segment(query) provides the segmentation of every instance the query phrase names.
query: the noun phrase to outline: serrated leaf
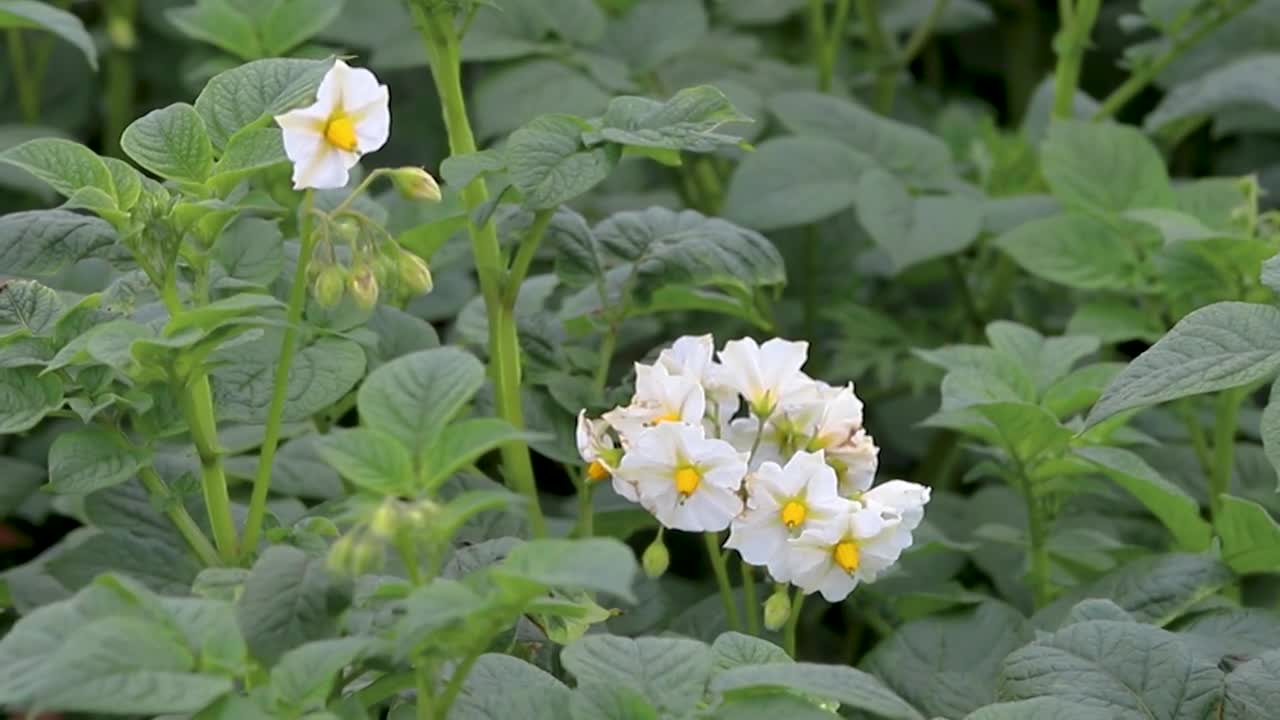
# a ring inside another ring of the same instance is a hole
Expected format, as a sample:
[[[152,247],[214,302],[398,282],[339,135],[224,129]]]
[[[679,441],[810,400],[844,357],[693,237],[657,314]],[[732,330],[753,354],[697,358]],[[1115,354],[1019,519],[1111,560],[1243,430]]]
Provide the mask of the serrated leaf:
[[[97,190],[110,199],[110,206],[115,207],[115,191],[113,178],[103,159],[87,147],[72,141],[55,138],[42,138],[32,140],[0,153],[0,160],[17,166],[43,181],[60,194],[69,198],[84,189]]]
[[[879,247],[888,254],[895,272],[899,273],[914,265],[960,252],[976,241],[981,228],[981,208],[973,199],[956,195],[912,197],[902,183],[890,173],[877,169],[872,169],[862,174],[858,182],[855,201],[859,222]]]
[[[516,546],[494,570],[495,575],[519,578],[557,589],[603,592],[627,599],[634,599],[631,588],[639,567],[632,550],[620,541],[609,538],[593,538],[581,540],[553,539],[533,540]]]
[[[329,61],[289,59],[267,59],[255,61],[221,73],[210,80],[193,105],[204,121],[211,142],[217,150],[226,147],[230,138],[246,127],[264,122],[271,116],[284,112],[312,98],[321,79],[331,66]]]
[[[757,230],[766,231],[809,224],[836,214],[851,207],[857,195],[859,178],[874,165],[870,158],[833,140],[810,137],[785,137],[767,140],[737,166],[731,178],[723,209],[724,218]]]
[[[213,169],[213,150],[203,121],[193,106],[185,103],[177,103],[153,111],[136,120],[126,128],[120,140],[121,148],[138,164],[162,178],[200,183],[207,179]]]
[[[278,545],[267,549],[254,565],[236,607],[237,621],[248,646],[255,657],[269,665],[274,663],[288,651],[305,643],[320,640],[334,634],[337,629],[337,618],[350,601],[350,583],[329,576],[323,559],[312,557],[294,547]]]
[[[475,357],[457,348],[446,347],[423,351],[403,356],[380,367],[367,377],[359,390],[358,403],[362,420],[367,426],[397,439],[407,448],[423,449],[436,440],[449,422],[473,397],[484,382],[484,368]]]
[[[844,706],[872,713],[877,716],[894,720],[925,720],[921,714],[872,675],[849,667],[803,663],[779,663],[738,667],[722,672],[712,680],[711,689],[715,692],[731,694],[737,691],[753,691],[766,688],[787,689],[839,701]]]
[[[49,472],[50,488],[55,492],[71,494],[84,494],[125,482],[137,472],[146,459],[141,453],[127,444],[119,434],[96,426],[63,433],[52,444],[49,454]]]
[[[546,115],[538,118],[513,133],[505,149],[506,161],[512,182],[523,194],[526,206],[536,209],[553,208],[583,194],[608,177],[616,159],[607,148],[583,148],[581,136],[590,126],[578,118],[566,115]]]
[[[1156,148],[1136,129],[1124,125],[1098,124],[1075,120],[1063,120],[1052,124],[1041,151],[1042,172],[1055,196],[1068,208],[1098,212],[1121,211],[1133,208],[1173,208],[1175,201],[1165,164]]]
[[[627,146],[707,153],[724,146],[737,146],[741,141],[735,136],[714,132],[725,123],[751,122],[749,118],[739,113],[724,93],[712,86],[698,86],[684,89],[664,102],[639,97],[625,96],[612,100],[602,119],[599,134],[601,139]],[[588,138],[594,138],[596,133],[588,133]]]
[[[98,68],[97,50],[92,38],[79,18],[75,15],[62,9],[37,0],[0,0],[0,28],[38,29],[47,31],[72,44],[83,54],[91,69],[96,72]]]

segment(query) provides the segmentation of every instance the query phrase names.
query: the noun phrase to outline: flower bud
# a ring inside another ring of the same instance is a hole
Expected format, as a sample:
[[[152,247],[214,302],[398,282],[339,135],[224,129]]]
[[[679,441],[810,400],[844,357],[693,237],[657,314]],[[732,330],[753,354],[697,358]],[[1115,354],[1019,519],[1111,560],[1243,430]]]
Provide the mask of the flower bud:
[[[786,586],[782,584],[766,601],[764,607],[764,626],[771,631],[776,631],[783,627],[791,616],[791,603]]]
[[[341,217],[332,224],[337,236],[344,242],[350,245],[354,245],[361,233],[361,226],[356,220],[350,217]]]
[[[369,525],[371,533],[377,538],[384,540],[391,540],[397,535],[401,522],[400,511],[394,500],[386,500],[374,512]]]
[[[423,532],[428,530],[439,513],[441,508],[435,503],[430,500],[422,500],[408,507],[404,514],[405,520],[414,531]]]
[[[363,538],[354,543],[350,563],[348,567],[349,575],[358,576],[377,572],[382,568],[385,561],[384,547],[381,543]]]
[[[418,167],[401,167],[391,172],[391,179],[398,191],[406,198],[430,202],[439,202],[443,196],[436,180],[425,169]]]
[[[326,308],[332,308],[339,304],[345,295],[347,282],[347,273],[341,266],[331,265],[320,271],[314,282],[313,291],[314,298],[319,305]]]
[[[419,295],[430,293],[433,288],[433,279],[428,264],[420,257],[412,253],[402,251],[399,255],[397,264],[399,282],[402,287],[414,294]]]
[[[352,535],[345,535],[340,537],[331,545],[327,558],[327,566],[330,572],[337,575],[346,575],[349,571],[353,556],[355,541]]]
[[[642,556],[642,566],[647,576],[654,579],[661,577],[668,570],[670,563],[670,554],[664,543],[661,534],[646,548]]]
[[[358,307],[365,310],[370,310],[377,304],[379,297],[379,283],[375,273],[371,268],[366,267],[357,270],[350,280],[349,285],[350,292]]]

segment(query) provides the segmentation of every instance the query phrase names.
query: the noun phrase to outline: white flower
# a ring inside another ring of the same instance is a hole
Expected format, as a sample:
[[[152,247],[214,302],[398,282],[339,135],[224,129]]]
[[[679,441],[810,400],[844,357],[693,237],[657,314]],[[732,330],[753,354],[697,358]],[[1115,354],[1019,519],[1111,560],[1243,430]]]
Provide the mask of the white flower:
[[[275,121],[283,129],[283,141],[286,154],[294,164],[293,181],[295,189],[343,188],[348,182],[350,170],[364,154],[379,150],[388,139],[390,122],[388,89],[369,70],[352,68],[339,58],[325,75],[318,88],[316,101],[313,105],[276,116]]]
[[[710,426],[716,434],[723,435],[730,421],[736,413],[740,403],[736,390],[723,383],[723,368],[714,361],[714,338],[710,335],[696,336],[682,336],[675,341],[670,348],[664,349],[659,355],[656,364],[663,367],[671,374],[694,378],[702,385],[707,399],[711,401],[707,412],[715,422]]]
[[[886,506],[899,514],[902,520],[898,531],[911,532],[919,526],[924,516],[924,507],[930,500],[931,488],[919,484],[898,480],[893,480],[877,486],[862,495],[862,501],[870,505]]]
[[[825,463],[821,451],[816,453],[802,452],[795,453],[784,467],[772,462],[765,462],[746,482],[748,492],[747,509],[744,515],[733,522],[731,535],[724,546],[738,550],[744,560],[750,564],[765,566],[775,581],[788,583],[792,578],[791,547],[788,542],[814,523],[829,522],[842,513],[850,511],[850,501],[838,496],[835,472]]]
[[[579,413],[576,431],[577,449],[583,460],[588,463],[586,473],[589,481],[596,482],[606,479],[614,474],[621,455],[611,434],[609,424],[604,420],[588,418],[584,409]],[[614,482],[615,488],[623,496],[634,502],[637,498],[632,487],[623,483]]]
[[[787,411],[797,425],[796,431],[803,433],[808,440],[809,449],[824,449],[845,443],[856,431],[861,430],[863,419],[863,404],[854,391],[852,383],[841,387],[834,387],[822,381],[814,381],[814,390],[818,399]]]
[[[859,430],[845,442],[825,449],[827,463],[836,470],[840,495],[856,499],[872,486],[878,466],[878,457],[879,449],[872,438],[864,430]]]
[[[723,435],[736,449],[748,455],[751,472],[759,470],[765,462],[783,464],[787,461],[785,445],[786,437],[775,424],[765,423],[762,429],[757,417],[743,417],[731,420]]]
[[[808,342],[796,342],[775,338],[758,345],[754,339],[744,338],[739,340],[729,341],[719,355],[722,367],[722,381],[744,397],[755,414],[767,417],[790,394],[803,389],[813,381],[799,371],[807,359]]]
[[[662,365],[645,365],[637,363],[635,367],[636,375],[636,388],[630,405],[617,408],[604,414],[604,418],[623,436],[624,443],[650,426],[667,422],[685,423],[700,426],[705,413],[705,396],[703,388],[696,378],[680,375],[673,375]]]
[[[903,520],[896,512],[884,506],[851,502],[852,509],[827,522],[816,523],[791,543],[791,561],[794,569],[792,582],[809,594],[819,591],[828,602],[837,602],[847,597],[860,582],[872,582],[898,559],[902,551],[911,544],[910,531],[899,531]]]
[[[725,529],[743,510],[743,502],[738,493],[746,471],[745,459],[732,446],[722,440],[706,438],[701,426],[679,423],[663,423],[644,431],[634,438],[615,475],[619,480],[635,485],[641,504],[668,528],[690,531],[717,531]]]

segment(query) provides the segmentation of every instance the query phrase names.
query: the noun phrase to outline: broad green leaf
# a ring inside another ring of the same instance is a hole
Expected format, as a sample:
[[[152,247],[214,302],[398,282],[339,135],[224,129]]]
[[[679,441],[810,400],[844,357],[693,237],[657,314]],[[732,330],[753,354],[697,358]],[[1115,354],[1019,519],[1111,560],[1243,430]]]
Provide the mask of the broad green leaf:
[[[177,103],[153,111],[136,120],[125,129],[120,141],[122,149],[138,164],[162,178],[202,184],[207,179],[213,169],[213,150],[200,115],[193,106],[185,103]]]
[[[734,222],[762,231],[801,226],[827,218],[851,207],[857,196],[859,178],[874,165],[870,158],[837,142],[825,138],[784,137],[769,140],[761,144],[756,152],[747,155],[734,171],[728,189],[723,210],[724,217]]]
[[[1179,624],[1177,632],[1195,651],[1214,662],[1232,656],[1255,657],[1280,646],[1280,614],[1271,609],[1228,607],[1198,614]]]
[[[590,78],[578,70],[554,59],[536,59],[518,64],[488,76],[475,86],[473,104],[477,134],[483,138],[492,138],[515,130],[542,115],[560,113],[580,117],[592,117],[604,111],[611,96]]]
[[[370,428],[396,438],[408,449],[426,448],[439,437],[446,426],[472,398],[484,383],[484,368],[475,357],[457,348],[446,347],[422,351],[404,356],[381,366],[367,377],[359,389],[358,404],[362,421]]]
[[[1088,447],[1075,450],[1075,454],[1095,466],[1137,499],[1164,524],[1176,540],[1179,548],[1188,551],[1202,551],[1208,548],[1213,529],[1200,517],[1200,504],[1183,490],[1166,479],[1137,454],[1123,448],[1107,447]]]
[[[123,211],[127,211],[133,208],[142,196],[144,180],[142,174],[131,165],[124,161],[113,157],[103,157],[102,160],[106,165],[112,177],[116,198],[116,206]]]
[[[1272,386],[1268,401],[1261,414],[1259,429],[1264,450],[1268,459],[1273,467],[1280,473],[1280,382]]]
[[[715,692],[732,695],[737,691],[755,691],[766,688],[791,690],[839,701],[843,707],[853,708],[894,720],[925,720],[923,716],[873,675],[848,667],[807,663],[776,663],[737,667],[720,673],[712,680],[711,689]]]
[[[445,427],[436,440],[421,453],[421,465],[424,470],[422,480],[426,487],[436,487],[455,472],[473,463],[489,452],[506,443],[522,439],[527,435],[504,420],[493,418],[475,418],[452,423]]]
[[[534,720],[566,720],[569,716],[570,689],[548,673],[529,663],[508,655],[488,653],[481,656],[471,669],[449,714],[450,720],[509,720],[515,718]]]
[[[600,5],[592,0],[541,0],[533,5],[542,13],[543,21],[549,29],[568,42],[583,46],[594,46],[602,40],[606,30],[607,18]]]
[[[382,643],[371,637],[353,636],[310,642],[294,648],[283,654],[271,670],[271,691],[275,701],[284,707],[300,710],[323,708],[333,688],[335,676],[346,667],[356,661],[377,653]]]
[[[564,668],[575,676],[579,685],[590,684],[617,685],[635,690],[662,713],[680,717],[689,713],[704,695],[713,665],[713,654],[705,644],[690,639],[649,637],[634,639],[608,635],[588,635],[565,648],[560,655]]]
[[[1130,301],[1116,298],[1085,301],[1078,307],[1067,324],[1067,334],[1094,336],[1104,343],[1116,343],[1137,339],[1152,343],[1157,342],[1165,329]]]
[[[907,623],[869,653],[860,666],[877,676],[904,699],[929,716],[960,717],[996,700],[999,669],[1004,656],[1032,639],[1033,633],[1025,618],[1012,608],[993,600],[961,613],[925,618]],[[932,678],[930,682],[920,683],[922,677]]]
[[[1106,386],[1124,367],[1124,363],[1114,362],[1091,364],[1077,369],[1053,383],[1045,390],[1040,404],[1060,419],[1070,417],[1093,406],[1101,396]]]
[[[262,26],[258,29],[266,56],[282,56],[319,33],[331,24],[342,12],[345,0],[279,0],[272,4],[271,10]]]
[[[252,654],[266,664],[273,664],[288,651],[305,643],[325,639],[337,631],[337,618],[351,600],[349,583],[332,577],[326,572],[324,559],[312,557],[297,548],[281,545],[269,547],[254,564],[236,608],[237,622]]]
[[[550,209],[581,195],[608,177],[616,158],[607,148],[585,149],[580,135],[591,126],[580,119],[566,115],[548,115],[540,117],[512,134],[505,150],[507,164],[512,182],[523,194],[525,204],[532,209]]]
[[[1030,464],[1048,454],[1060,451],[1067,446],[1074,434],[1070,429],[1062,425],[1051,413],[1037,405],[1024,402],[997,401],[976,403],[966,407],[953,410],[944,410],[928,419],[925,424],[934,427],[945,427],[976,436],[998,446],[1024,464]]]
[[[717,707],[707,716],[708,720],[779,720],[783,718],[787,720],[836,720],[841,717],[810,702],[788,693],[759,693],[737,699],[729,699]],[[740,0],[728,0],[735,3]]]
[[[1258,108],[1271,113],[1280,112],[1280,54],[1272,53],[1252,56],[1216,67],[1197,79],[1174,86],[1145,118],[1143,127],[1149,132],[1155,133],[1174,123],[1197,116],[1214,114],[1224,111],[1238,111],[1243,108]]]
[[[580,684],[570,696],[570,720],[659,720],[658,711],[638,692],[630,688],[616,685],[594,684]]]
[[[240,293],[205,305],[184,310],[172,318],[164,327],[163,336],[174,337],[192,329],[211,332],[243,318],[254,320],[261,320],[261,316],[273,310],[284,310],[284,305],[273,296],[259,293]]]
[[[1139,248],[1133,242],[1134,233],[1125,231],[1130,225],[1081,212],[1069,212],[1031,221],[1015,228],[997,238],[994,243],[1025,270],[1039,277],[1070,287],[1089,290],[1108,289],[1131,291],[1141,276],[1143,261]]]
[[[0,336],[21,332],[35,337],[49,337],[53,335],[57,322],[64,312],[63,304],[55,291],[35,281],[25,280],[15,280],[0,284]]]
[[[315,433],[292,438],[279,450],[272,462],[272,492],[281,495],[307,499],[328,500],[345,496],[347,492],[337,471],[321,458],[318,448],[322,435]],[[227,460],[226,467],[228,474],[250,481],[256,476],[259,457],[255,454]]]
[[[228,278],[257,287],[269,287],[281,274],[284,263],[283,240],[278,224],[261,218],[243,217],[232,222],[220,235],[211,250],[211,255],[225,271]]]
[[[1200,720],[1215,712],[1223,676],[1214,663],[1197,657],[1173,633],[1135,622],[1091,621],[1071,625],[1008,656],[1004,662],[1000,697],[1013,701],[1049,696],[1080,705],[1095,708],[1116,720],[1148,720],[1154,716],[1174,720]]]
[[[682,90],[665,102],[639,97],[626,96],[613,99],[601,120],[602,126],[598,134],[601,139],[626,146],[709,153],[719,147],[740,145],[740,140],[735,136],[715,132],[723,124],[750,122],[750,118],[741,114],[723,92],[711,86],[699,86]],[[596,133],[588,133],[588,139],[594,138]]]
[[[47,415],[61,406],[63,401],[63,382],[55,375],[42,375],[40,369],[35,367],[0,368],[0,435],[24,432],[35,426]]]
[[[467,187],[475,178],[492,173],[505,171],[507,167],[507,158],[501,151],[490,149],[461,155],[453,155],[443,161],[440,167],[440,174],[447,184],[459,188]]]
[[[1073,606],[1087,598],[1107,598],[1139,621],[1163,627],[1175,620],[1205,598],[1209,597],[1233,579],[1229,569],[1219,561],[1206,555],[1172,553],[1140,557],[1090,583],[1069,590],[1036,614],[1033,620],[1038,627],[1057,627]]]
[[[125,482],[141,468],[146,459],[143,453],[129,446],[119,434],[96,426],[63,433],[52,444],[49,454],[49,473],[50,487],[54,492],[70,494],[84,494]]]
[[[1098,124],[1074,120],[1064,120],[1052,124],[1041,151],[1042,172],[1055,196],[1068,208],[1098,212],[1121,211],[1133,208],[1172,208],[1175,200],[1164,162],[1156,148],[1136,129],[1124,125]]]
[[[916,264],[961,252],[976,240],[981,229],[981,208],[973,199],[956,195],[912,197],[904,184],[892,174],[873,168],[862,175],[856,188],[855,201],[859,222],[879,247],[888,254],[895,272],[899,273]]]
[[[940,34],[955,33],[976,29],[993,22],[996,16],[992,8],[979,0],[950,0],[943,9],[941,16],[936,20],[935,31]],[[914,30],[922,24],[934,10],[936,3],[931,0],[902,0],[884,8],[881,21],[889,32],[904,34]]]
[[[231,136],[221,156],[213,166],[210,184],[223,189],[229,189],[245,178],[260,171],[289,162],[284,150],[282,133],[278,127],[248,127]]]
[[[1112,382],[1089,416],[1088,424],[1093,425],[1122,411],[1177,399],[1251,384],[1268,378],[1280,370],[1280,310],[1270,306],[1235,302],[1222,302],[1198,309],[1180,320],[1168,334],[1132,362]]]
[[[551,588],[603,592],[627,599],[634,599],[631,587],[637,574],[638,564],[631,549],[620,541],[609,538],[592,538],[580,540],[554,539],[533,540],[516,546],[494,570],[495,574],[532,581]]]
[[[799,135],[838,141],[866,156],[910,186],[936,188],[949,185],[955,177],[950,151],[943,141],[925,131],[879,115],[848,100],[812,91],[795,91],[775,95],[770,101],[770,109],[788,130]]]
[[[97,49],[92,38],[79,18],[75,15],[51,4],[34,0],[0,0],[0,28],[37,29],[49,32],[70,43],[82,52],[91,69],[96,72],[98,68]]]
[[[770,664],[791,662],[791,658],[782,648],[766,640],[736,632],[727,632],[716,638],[712,645],[716,671],[722,671],[741,666]]]
[[[408,657],[425,646],[448,645],[450,631],[462,628],[467,617],[483,605],[484,599],[473,590],[462,583],[451,580],[439,579],[415,590],[404,602],[404,612],[396,626],[394,636],[401,654]]]
[[[1239,666],[1226,676],[1223,692],[1224,696],[1218,717],[1224,720],[1249,720],[1270,716],[1280,701],[1280,684],[1277,680],[1280,675],[1280,651],[1274,649]]]
[[[76,142],[55,138],[39,138],[0,153],[0,160],[21,168],[43,181],[63,196],[71,197],[81,190],[92,189],[103,192],[115,204],[115,189],[112,175],[102,158],[86,147]]]
[[[86,587],[105,572],[119,572],[157,592],[176,594],[187,592],[203,565],[176,536],[168,533],[161,534],[148,527],[110,527],[103,530],[85,528],[70,536],[46,565],[48,573],[65,587],[75,589]],[[150,521],[164,524],[163,515],[154,515]],[[133,521],[137,525],[142,516],[136,516]]]
[[[193,39],[211,44],[245,61],[258,59],[269,55],[264,50],[254,25],[254,18],[243,12],[230,0],[197,0],[193,6],[169,8],[165,13],[166,18],[182,33]]]
[[[555,274],[567,285],[574,287],[584,287],[604,280],[605,266],[604,251],[583,216],[567,208],[560,208],[553,218],[544,241],[555,250]]]
[[[338,429],[316,440],[316,449],[320,456],[349,481],[367,490],[385,494],[407,494],[414,481],[413,460],[405,446],[394,437],[383,432],[365,428]]]
[[[1223,494],[1221,498],[1221,511],[1213,523],[1222,541],[1222,557],[1224,562],[1239,574],[1263,573],[1280,573],[1280,527],[1264,507],[1252,501]]]
[[[965,716],[964,720],[1101,720],[1098,709],[1049,696],[1019,701],[990,705]]]
[[[610,24],[603,45],[609,52],[625,60],[634,75],[642,75],[654,70],[671,59],[694,48],[708,30],[708,19],[703,3],[697,0],[647,0],[635,4],[625,15]]]
[[[219,74],[212,79],[197,98],[194,105],[204,122],[214,149],[224,149],[233,135],[251,125],[265,125],[271,116],[284,112],[311,99],[322,77],[332,65],[329,61],[290,59],[257,60]]]
[[[350,340],[334,337],[321,337],[299,349],[290,369],[284,420],[288,422],[304,420],[334,405],[353,389],[364,374],[366,356],[360,346]],[[265,420],[270,400],[281,340],[280,331],[268,330],[260,339],[216,352],[212,358],[221,363],[211,373],[216,410],[221,420],[260,424]]]

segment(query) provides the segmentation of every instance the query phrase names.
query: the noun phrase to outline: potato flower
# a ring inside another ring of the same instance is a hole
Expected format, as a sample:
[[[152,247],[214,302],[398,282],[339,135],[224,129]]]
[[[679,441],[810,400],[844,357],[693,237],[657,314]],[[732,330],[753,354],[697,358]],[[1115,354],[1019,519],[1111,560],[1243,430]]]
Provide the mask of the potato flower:
[[[579,413],[576,431],[576,442],[578,451],[583,460],[588,463],[587,474],[588,481],[597,482],[612,477],[614,489],[625,498],[633,502],[639,501],[633,485],[617,480],[616,470],[622,456],[622,450],[617,447],[608,423],[601,419],[587,418],[585,410]]]
[[[902,552],[912,541],[910,531],[901,530],[902,517],[890,508],[850,500],[852,509],[824,523],[816,523],[791,543],[792,582],[808,595],[819,591],[828,602],[839,602],[849,595],[861,582],[873,582],[899,558]]]
[[[705,412],[705,392],[698,378],[672,374],[662,365],[645,365],[638,362],[635,366],[636,378],[635,392],[631,404],[608,411],[603,416],[627,441],[647,428],[662,423],[674,422],[701,425]]]
[[[716,433],[721,433],[739,408],[740,402],[737,392],[723,382],[723,369],[714,359],[714,338],[710,335],[696,336],[682,336],[659,354],[656,364],[662,366],[671,374],[693,378],[701,384],[710,403],[707,409],[715,423]]]
[[[769,417],[780,402],[785,402],[789,395],[804,389],[813,381],[800,371],[807,358],[808,342],[789,341],[778,338],[771,339],[760,345],[751,337],[727,342],[719,354],[723,382],[743,396],[754,414],[761,417]]]
[[[695,532],[724,530],[741,513],[744,505],[739,493],[746,471],[745,458],[725,441],[706,437],[702,426],[670,422],[657,425],[634,437],[616,472],[618,479],[635,487],[640,503],[666,527]]]
[[[352,68],[339,58],[319,84],[315,104],[276,116],[275,121],[282,128],[285,153],[294,166],[293,179],[294,189],[317,189],[340,188],[348,184],[350,170],[364,154],[376,151],[385,144],[389,136],[390,120],[388,89],[369,70]]]

